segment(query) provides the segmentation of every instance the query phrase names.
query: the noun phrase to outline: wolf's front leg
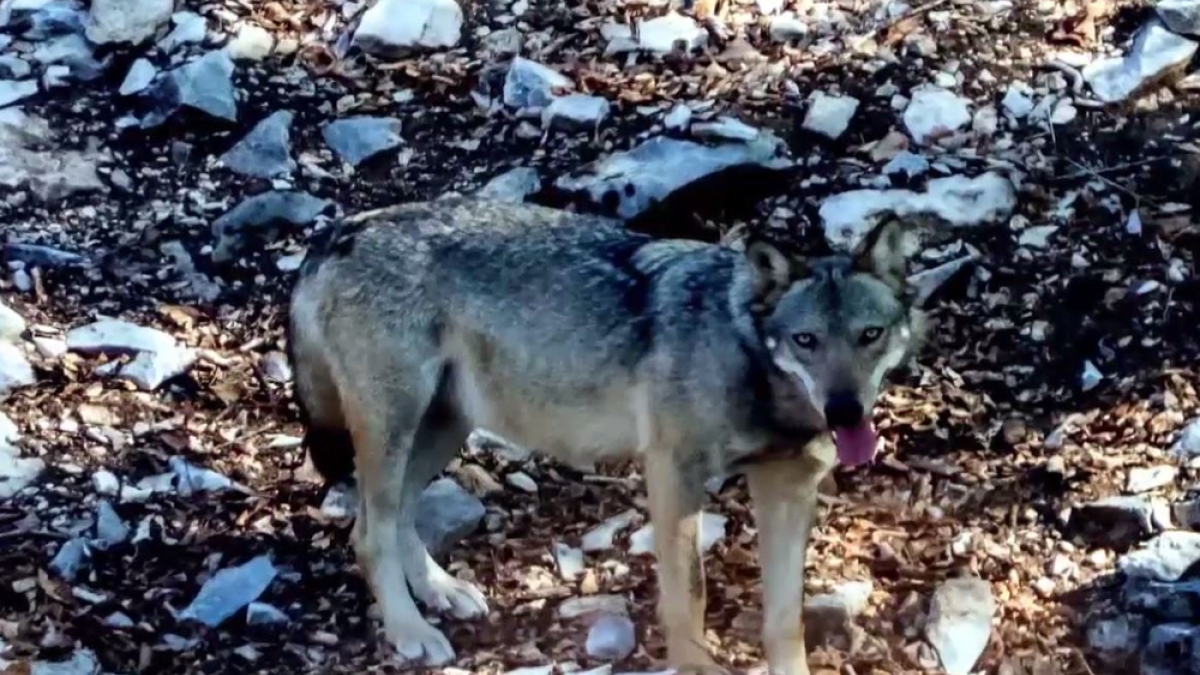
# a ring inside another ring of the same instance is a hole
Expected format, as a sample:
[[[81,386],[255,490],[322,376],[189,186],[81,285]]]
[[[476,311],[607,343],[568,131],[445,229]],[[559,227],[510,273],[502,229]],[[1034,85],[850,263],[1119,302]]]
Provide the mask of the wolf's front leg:
[[[747,467],[745,472],[754,504],[758,530],[764,613],[763,639],[770,675],[809,675],[803,625],[804,583],[807,546],[817,511],[818,485],[834,464],[834,450],[818,438],[802,458],[778,461]]]
[[[704,632],[704,617],[706,602],[705,581],[702,561],[697,544],[699,529],[699,513],[703,495],[703,478],[698,469],[680,461],[668,452],[646,454],[645,475],[656,550],[659,593],[658,612],[665,632],[669,664],[682,672],[719,672],[706,647]]]

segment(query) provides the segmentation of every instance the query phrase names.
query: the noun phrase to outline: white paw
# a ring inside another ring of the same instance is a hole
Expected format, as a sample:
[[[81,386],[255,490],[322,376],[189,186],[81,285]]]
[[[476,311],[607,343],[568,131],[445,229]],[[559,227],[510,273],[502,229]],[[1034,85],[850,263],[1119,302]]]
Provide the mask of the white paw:
[[[458,579],[447,573],[439,567],[435,567],[422,583],[413,584],[414,595],[426,606],[439,612],[448,613],[458,619],[470,619],[487,615],[489,610],[485,596],[473,584]]]
[[[453,663],[456,657],[455,653],[449,641],[442,632],[425,622],[421,621],[402,625],[393,631],[389,630],[389,638],[399,656],[406,661],[430,667],[439,667]]]

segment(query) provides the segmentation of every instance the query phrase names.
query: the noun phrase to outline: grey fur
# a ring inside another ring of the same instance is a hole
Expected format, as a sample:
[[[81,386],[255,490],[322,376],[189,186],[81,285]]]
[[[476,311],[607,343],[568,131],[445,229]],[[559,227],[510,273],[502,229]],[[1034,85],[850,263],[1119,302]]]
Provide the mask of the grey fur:
[[[328,441],[348,432],[354,447],[309,447],[318,466],[357,466],[362,498],[355,530],[355,547],[383,611],[385,630],[402,655],[433,665],[455,658],[445,637],[420,617],[399,574],[423,603],[465,616],[487,611],[481,594],[442,571],[409,532],[416,494],[448,463],[472,428],[481,427],[574,464],[639,454],[644,460],[658,542],[661,617],[666,625],[669,658],[675,666],[712,667],[703,645],[703,584],[692,583],[700,562],[688,541],[696,536],[695,519],[708,475],[780,460],[799,471],[793,489],[765,479],[751,482],[765,499],[795,501],[796,521],[811,522],[817,482],[834,464],[821,401],[830,391],[855,391],[869,414],[878,386],[879,363],[899,364],[913,352],[922,319],[904,289],[898,224],[883,226],[857,256],[804,262],[757,243],[745,255],[726,247],[687,241],[659,241],[627,231],[616,221],[524,204],[449,199],[377,210],[347,219],[303,267],[292,299],[289,346],[293,354],[297,391],[313,439]],[[767,645],[774,673],[807,674],[801,640],[800,655]],[[822,350],[803,353],[792,340],[798,330],[821,334]],[[887,338],[861,348],[859,334],[865,325],[887,327]],[[787,631],[771,625],[764,635],[782,645]],[[791,371],[798,367],[815,380],[804,385]],[[787,548],[777,542],[774,555],[783,565]],[[807,541],[807,525],[793,535]]]

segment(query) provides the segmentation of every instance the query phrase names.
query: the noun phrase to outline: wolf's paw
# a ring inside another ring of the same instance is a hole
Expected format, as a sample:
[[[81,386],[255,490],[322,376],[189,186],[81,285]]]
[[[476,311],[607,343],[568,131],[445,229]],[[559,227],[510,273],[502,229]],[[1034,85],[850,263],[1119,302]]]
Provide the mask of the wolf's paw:
[[[485,597],[473,584],[463,581],[436,567],[430,573],[424,583],[413,584],[414,595],[426,606],[442,613],[448,613],[458,619],[467,619],[486,616],[489,610]]]
[[[388,631],[388,637],[399,656],[406,661],[430,667],[440,667],[454,662],[456,655],[449,641],[442,632],[422,620],[418,622],[410,622]]]

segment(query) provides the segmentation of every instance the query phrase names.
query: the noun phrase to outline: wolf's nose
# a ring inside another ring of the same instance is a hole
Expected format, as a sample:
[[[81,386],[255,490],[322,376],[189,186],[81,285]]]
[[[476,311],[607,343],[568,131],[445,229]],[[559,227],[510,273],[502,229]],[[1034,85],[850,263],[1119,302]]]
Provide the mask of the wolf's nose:
[[[860,424],[864,413],[864,408],[855,395],[848,393],[838,393],[830,396],[825,406],[824,411],[827,424],[831,429],[842,428],[853,428]]]

